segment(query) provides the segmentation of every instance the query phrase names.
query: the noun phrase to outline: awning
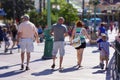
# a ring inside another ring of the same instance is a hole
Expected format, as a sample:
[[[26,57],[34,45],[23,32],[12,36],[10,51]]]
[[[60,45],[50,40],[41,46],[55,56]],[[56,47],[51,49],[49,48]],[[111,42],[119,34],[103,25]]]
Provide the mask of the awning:
[[[91,21],[98,20],[96,21],[101,21],[101,18],[92,18],[90,19]]]

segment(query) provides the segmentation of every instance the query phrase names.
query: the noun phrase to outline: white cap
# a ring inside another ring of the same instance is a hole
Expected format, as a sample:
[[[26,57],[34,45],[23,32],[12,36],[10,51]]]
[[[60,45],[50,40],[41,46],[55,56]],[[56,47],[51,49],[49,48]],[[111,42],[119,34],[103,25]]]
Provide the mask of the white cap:
[[[108,36],[104,33],[101,33],[101,36]]]
[[[26,13],[23,17],[23,18],[30,19],[29,15],[27,14]]]
[[[64,21],[64,18],[63,17],[59,17],[58,20],[61,19]]]

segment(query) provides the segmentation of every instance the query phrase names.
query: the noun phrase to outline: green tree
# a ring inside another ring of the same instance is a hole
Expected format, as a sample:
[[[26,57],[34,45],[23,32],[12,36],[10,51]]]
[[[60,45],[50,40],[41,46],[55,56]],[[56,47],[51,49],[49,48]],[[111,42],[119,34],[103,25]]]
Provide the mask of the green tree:
[[[59,16],[60,17],[61,16],[65,18],[65,24],[67,24],[69,26],[75,23],[77,19],[78,21],[79,18],[77,14],[78,13],[76,9],[70,4],[68,4],[64,2],[62,2],[62,3],[58,1],[57,3],[53,2],[51,2],[51,14],[50,13],[51,17],[51,22],[52,24],[56,22]],[[31,21],[36,24],[36,26],[40,25],[44,28],[47,24],[47,9],[44,10],[40,13],[36,13],[36,11],[34,10],[30,11],[29,13]],[[60,9],[54,8],[52,6],[55,5],[59,5]]]
[[[72,5],[73,4],[61,4],[60,11],[59,12],[59,16],[63,16],[65,18],[65,22],[68,26],[76,22],[76,20],[79,20],[79,18],[77,14],[78,14],[77,8],[76,10]]]
[[[59,1],[61,0],[58,0],[57,3],[53,2],[52,2],[51,6],[54,5],[58,6],[59,4],[60,8],[61,9],[54,9],[56,8],[52,9],[51,17],[52,15],[52,23],[54,23],[58,18],[59,17],[61,16],[65,18],[65,24],[67,24],[69,26],[75,23],[75,21],[79,19],[78,14],[77,16],[78,12],[77,9],[72,6],[72,4],[69,4],[64,1],[66,0]]]
[[[31,0],[3,0],[2,3],[2,9],[3,7],[6,13],[7,13],[6,17],[7,19],[11,19],[15,18],[16,19],[20,19],[21,16],[27,12],[32,9],[34,9],[33,1]]]
[[[32,10],[29,12],[28,13],[30,17],[30,21],[34,23],[36,26],[37,28],[40,24],[41,25],[43,29],[47,24],[47,11],[45,10],[41,13],[37,13],[36,10]]]

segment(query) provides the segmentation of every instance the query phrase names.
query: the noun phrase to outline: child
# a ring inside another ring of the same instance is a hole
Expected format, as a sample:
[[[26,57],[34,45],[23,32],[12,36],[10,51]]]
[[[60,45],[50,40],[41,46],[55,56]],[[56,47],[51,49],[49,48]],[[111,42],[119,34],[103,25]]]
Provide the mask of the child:
[[[5,48],[4,52],[6,53],[8,50],[9,44],[10,46],[9,40],[9,36],[7,32],[7,28],[4,28],[3,31],[3,39],[5,43]]]
[[[107,40],[107,35],[106,34],[102,34],[101,37],[102,41],[99,43],[100,53],[100,65],[101,69],[104,69],[104,60],[106,62],[106,66],[105,69],[107,70],[108,69],[108,65],[109,55],[109,46],[113,46],[111,45],[110,44]]]

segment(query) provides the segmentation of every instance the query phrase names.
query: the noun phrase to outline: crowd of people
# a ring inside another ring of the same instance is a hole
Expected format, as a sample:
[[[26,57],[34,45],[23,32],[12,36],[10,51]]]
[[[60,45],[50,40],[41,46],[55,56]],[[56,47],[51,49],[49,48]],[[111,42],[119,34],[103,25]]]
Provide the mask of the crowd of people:
[[[109,51],[109,46],[112,46],[114,49],[114,46],[109,43],[108,40],[108,33],[106,27],[105,28],[106,24],[105,23],[101,23],[97,31],[97,38],[96,40],[92,40],[90,34],[89,36],[88,31],[85,27],[83,22],[79,20],[76,22],[75,26],[70,29],[68,29],[66,25],[64,23],[65,19],[63,17],[59,17],[57,22],[54,24],[52,26],[50,30],[51,36],[55,37],[54,38],[54,40],[52,54],[53,64],[52,62],[51,68],[54,69],[56,65],[56,56],[59,51],[60,57],[59,66],[59,70],[61,70],[63,69],[62,62],[63,64],[63,60],[65,53],[65,46],[64,48],[65,41],[65,37],[68,36],[69,36],[70,45],[72,46],[74,44],[73,41],[78,35],[79,39],[79,46],[75,47],[77,54],[77,66],[76,64],[77,69],[81,68],[82,66],[82,62],[84,51],[84,50],[86,47],[86,38],[90,39],[89,40],[89,42],[96,42],[98,46],[98,48],[100,52],[100,65],[101,69],[104,69],[104,61],[106,61],[106,65],[105,69],[107,70],[108,69]],[[43,42],[44,34],[42,33],[44,33],[41,26],[40,25],[37,30],[37,27],[31,21],[30,23],[30,19],[29,15],[25,15],[21,17],[21,22],[18,27],[16,24],[11,25],[10,29],[5,27],[5,28],[0,27],[0,48],[1,46],[1,42],[4,41],[5,43],[4,51],[6,54],[7,50],[8,52],[9,46],[10,48],[10,55],[11,53],[12,55],[14,46],[17,46],[18,51],[21,47],[21,69],[19,70],[23,70],[25,65],[24,62],[24,56],[26,52],[27,58],[27,62],[25,70],[29,70],[30,54],[34,51],[34,47],[33,43],[35,39],[37,43]],[[12,41],[12,45],[11,48],[10,45],[9,38],[10,36]]]
[[[1,46],[1,42],[4,41],[5,43],[4,50],[5,54],[7,52],[9,47],[10,47],[10,54],[12,54],[12,51],[15,46],[16,44],[17,46],[17,40],[16,42],[17,34],[17,25],[15,24],[11,24],[13,25],[9,25],[9,27],[5,26],[7,27],[0,27],[0,48]],[[12,46],[10,46],[10,45],[10,38],[11,36]]]

